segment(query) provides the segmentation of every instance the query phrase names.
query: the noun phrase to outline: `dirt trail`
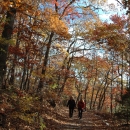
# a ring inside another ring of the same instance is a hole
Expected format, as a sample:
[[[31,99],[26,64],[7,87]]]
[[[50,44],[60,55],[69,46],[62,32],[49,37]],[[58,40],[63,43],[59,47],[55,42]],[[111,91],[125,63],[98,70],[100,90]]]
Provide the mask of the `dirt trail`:
[[[109,122],[105,120],[101,117],[97,115],[90,111],[87,111],[83,112],[83,116],[82,119],[78,119],[78,111],[74,112],[73,117],[71,118],[69,118],[68,113],[68,108],[64,108],[64,109],[57,111],[60,113],[53,115],[53,114],[49,117],[48,118],[47,122],[48,122],[47,126],[50,127],[46,130],[114,130],[114,129],[110,123],[107,123]],[[119,130],[117,129],[115,129],[115,130]]]

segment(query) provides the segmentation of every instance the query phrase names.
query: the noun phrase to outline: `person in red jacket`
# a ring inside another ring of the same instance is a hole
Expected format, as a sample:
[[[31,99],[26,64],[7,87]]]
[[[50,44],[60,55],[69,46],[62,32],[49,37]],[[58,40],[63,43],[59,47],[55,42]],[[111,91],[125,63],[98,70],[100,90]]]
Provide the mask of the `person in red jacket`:
[[[85,109],[85,104],[82,98],[81,98],[79,102],[78,103],[78,116],[80,120],[82,118],[82,114],[84,107]]]

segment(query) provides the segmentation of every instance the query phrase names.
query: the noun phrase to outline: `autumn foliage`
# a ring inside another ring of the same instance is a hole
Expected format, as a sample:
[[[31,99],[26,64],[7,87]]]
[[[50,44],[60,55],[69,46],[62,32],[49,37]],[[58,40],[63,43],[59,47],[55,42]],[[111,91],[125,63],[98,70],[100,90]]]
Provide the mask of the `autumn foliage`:
[[[42,118],[42,114],[45,114],[45,110],[49,110],[47,106],[51,105],[47,102],[54,100],[58,105],[64,105],[69,96],[72,95],[78,100],[81,95],[84,99],[86,104],[86,108],[91,110],[114,113],[121,107],[117,99],[123,106],[123,95],[127,93],[126,88],[130,86],[130,59],[129,53],[130,49],[129,42],[129,17],[124,15],[120,16],[116,15],[111,16],[109,22],[102,22],[97,12],[98,7],[102,8],[106,1],[88,1],[88,3],[83,0],[39,0],[41,1],[33,0],[1,0],[0,3],[0,55],[1,60],[0,63],[0,91],[2,100],[0,104],[0,112],[5,114],[7,111],[7,121],[6,126],[10,122],[10,127],[15,127],[14,122],[18,119],[17,129],[22,123],[27,125],[30,124],[42,129],[45,128],[45,123]]]

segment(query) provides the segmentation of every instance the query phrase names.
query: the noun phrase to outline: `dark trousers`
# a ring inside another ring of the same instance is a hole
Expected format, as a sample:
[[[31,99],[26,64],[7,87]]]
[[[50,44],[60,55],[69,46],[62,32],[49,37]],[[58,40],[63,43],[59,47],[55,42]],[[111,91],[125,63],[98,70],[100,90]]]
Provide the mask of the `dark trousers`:
[[[72,117],[73,115],[74,108],[69,108],[69,117]]]
[[[78,117],[81,118],[82,118],[82,112],[83,112],[82,108],[78,108]]]

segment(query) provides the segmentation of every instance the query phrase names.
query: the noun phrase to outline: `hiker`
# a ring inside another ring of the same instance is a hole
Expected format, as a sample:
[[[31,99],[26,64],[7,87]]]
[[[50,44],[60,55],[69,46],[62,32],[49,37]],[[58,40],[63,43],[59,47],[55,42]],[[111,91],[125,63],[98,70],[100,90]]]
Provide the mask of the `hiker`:
[[[82,118],[82,114],[84,107],[85,109],[85,104],[82,98],[81,98],[79,102],[78,103],[78,116],[80,120]]]
[[[69,117],[71,118],[73,115],[74,107],[75,109],[76,105],[75,101],[71,95],[69,101],[68,99],[67,107],[69,107]]]

